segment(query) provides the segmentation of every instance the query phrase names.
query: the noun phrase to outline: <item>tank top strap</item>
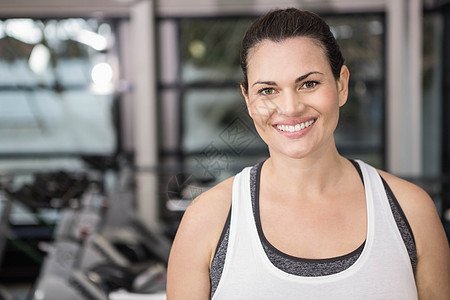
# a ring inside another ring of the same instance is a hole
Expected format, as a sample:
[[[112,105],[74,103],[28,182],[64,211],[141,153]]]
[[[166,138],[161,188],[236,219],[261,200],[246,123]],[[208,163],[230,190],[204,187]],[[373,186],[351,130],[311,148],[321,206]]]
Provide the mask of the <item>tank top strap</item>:
[[[396,247],[398,252],[402,254],[401,257],[405,264],[411,266],[408,251],[402,237],[391,208],[385,190],[382,179],[377,170],[372,166],[362,161],[358,160],[357,161],[360,166],[366,186],[366,197],[369,197],[369,193],[371,199],[367,198],[367,204],[372,206],[367,208],[368,218],[368,240],[371,236],[371,242],[375,242],[379,250],[380,251],[384,251],[386,247]],[[390,245],[383,242],[388,235],[395,242]]]

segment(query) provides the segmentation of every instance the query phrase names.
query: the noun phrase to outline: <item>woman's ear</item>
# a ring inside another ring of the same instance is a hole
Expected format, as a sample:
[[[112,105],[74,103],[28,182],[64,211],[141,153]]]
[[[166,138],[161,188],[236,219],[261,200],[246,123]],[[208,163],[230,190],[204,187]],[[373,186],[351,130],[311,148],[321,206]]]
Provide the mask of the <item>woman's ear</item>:
[[[250,105],[249,101],[248,92],[246,88],[245,88],[243,83],[241,83],[240,86],[241,92],[243,96],[246,103],[247,109],[251,117]]]
[[[349,78],[350,74],[348,68],[344,65],[343,65],[340,72],[340,76],[337,82],[338,93],[339,101],[339,107],[343,106],[346,102],[348,97],[348,88]]]

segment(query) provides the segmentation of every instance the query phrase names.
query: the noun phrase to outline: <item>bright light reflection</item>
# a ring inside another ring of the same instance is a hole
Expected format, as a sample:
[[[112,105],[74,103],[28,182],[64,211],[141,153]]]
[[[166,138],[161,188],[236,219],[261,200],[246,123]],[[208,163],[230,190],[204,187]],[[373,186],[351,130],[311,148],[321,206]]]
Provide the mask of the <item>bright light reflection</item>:
[[[42,41],[43,35],[42,31],[36,24],[33,20],[29,19],[13,19],[5,21],[5,31],[7,35],[28,44],[36,44]]]
[[[206,47],[204,43],[204,42],[197,40],[193,41],[189,44],[189,50],[191,54],[194,58],[201,58],[205,55],[206,51]]]
[[[45,295],[43,291],[38,289],[38,290],[35,291],[34,295],[35,299],[40,300],[44,299]]]
[[[28,63],[30,68],[34,73],[39,74],[43,73],[47,67],[49,63],[50,59],[50,53],[49,49],[45,46],[41,44],[37,44],[33,49],[30,55]]]
[[[97,63],[93,68],[91,73],[92,79],[95,84],[102,85],[106,84],[111,83],[111,82],[113,78],[113,71],[111,66],[107,63]]]
[[[87,45],[98,51],[106,50],[107,46],[107,42],[106,38],[96,33],[86,30],[81,30],[77,35],[75,39],[75,40],[79,42]]]
[[[95,83],[92,87],[93,91],[98,94],[110,94],[113,90],[113,86],[112,82],[113,78],[113,71],[111,66],[107,63],[97,63],[93,68],[91,73],[92,81]]]

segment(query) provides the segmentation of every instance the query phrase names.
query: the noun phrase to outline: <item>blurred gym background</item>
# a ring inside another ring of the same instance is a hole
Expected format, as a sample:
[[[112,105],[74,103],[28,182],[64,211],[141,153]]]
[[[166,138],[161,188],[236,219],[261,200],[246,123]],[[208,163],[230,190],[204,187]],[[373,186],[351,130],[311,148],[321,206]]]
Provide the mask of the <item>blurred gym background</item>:
[[[216,183],[267,157],[267,150],[256,134],[238,87],[241,77],[239,62],[240,40],[250,23],[269,9],[293,6],[318,12],[327,20],[340,45],[351,73],[349,102],[343,107],[336,137],[340,153],[352,158],[359,158],[420,185],[431,194],[448,233],[450,217],[450,0],[184,0],[37,0],[1,0],[0,5],[0,299],[132,299],[141,295],[163,300],[168,252],[182,214],[193,198]]]

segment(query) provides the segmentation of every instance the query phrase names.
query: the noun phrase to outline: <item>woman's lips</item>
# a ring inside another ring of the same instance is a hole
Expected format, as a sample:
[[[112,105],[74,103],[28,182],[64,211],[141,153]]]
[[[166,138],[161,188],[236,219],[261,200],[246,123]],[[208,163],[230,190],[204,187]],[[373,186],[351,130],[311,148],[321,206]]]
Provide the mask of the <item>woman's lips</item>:
[[[279,123],[273,126],[278,132],[288,137],[293,138],[299,137],[305,135],[310,129],[315,122],[317,120],[313,119],[310,119],[310,120],[302,122],[289,121],[287,122]]]
[[[307,128],[312,125],[315,121],[314,119],[304,122],[300,123],[298,123],[294,125],[290,125],[278,124],[276,126],[278,130],[285,132],[297,132],[306,128]]]

